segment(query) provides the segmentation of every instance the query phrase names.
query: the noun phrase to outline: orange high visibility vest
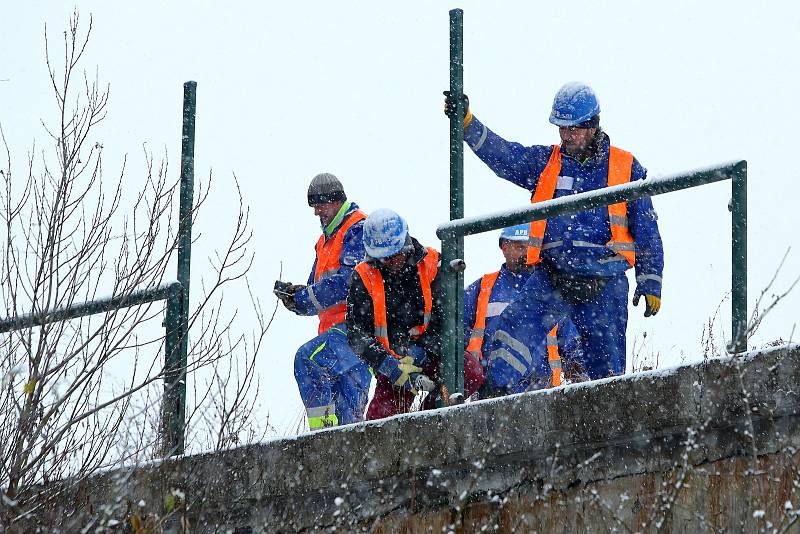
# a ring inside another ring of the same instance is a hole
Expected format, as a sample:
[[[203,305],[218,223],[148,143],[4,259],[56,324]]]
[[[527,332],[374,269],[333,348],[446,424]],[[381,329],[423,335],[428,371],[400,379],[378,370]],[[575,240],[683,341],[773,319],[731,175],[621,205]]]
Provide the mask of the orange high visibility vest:
[[[627,210],[627,203],[623,202],[608,206],[609,218],[611,233],[611,239],[605,246],[611,250],[622,255],[632,267],[635,261],[635,251],[634,240],[628,229]],[[542,202],[553,198],[561,168],[561,155],[559,145],[554,145],[550,159],[541,174],[536,188],[531,198],[531,203]],[[608,187],[630,182],[632,169],[633,157],[631,153],[615,147],[611,145],[609,154],[608,175]],[[527,257],[528,264],[533,265],[541,260],[540,254],[545,234],[547,219],[531,222],[529,230],[529,245]]]
[[[396,358],[401,358],[391,348],[389,342],[385,294],[383,278],[379,269],[365,262],[361,262],[355,267],[355,271],[359,274],[373,302],[374,332],[376,338],[389,353]],[[420,336],[426,331],[430,318],[433,303],[431,285],[438,271],[439,252],[428,246],[426,256],[418,265],[418,271],[424,302],[423,324],[413,327],[410,331],[411,336],[416,338]]]
[[[482,346],[485,330],[488,304],[492,289],[500,273],[499,271],[482,276],[476,311],[476,317],[469,342],[466,350],[482,361]],[[561,385],[561,360],[558,348],[557,329],[557,324],[547,333],[546,340],[548,362],[552,372],[551,377],[551,385],[555,387]]]
[[[558,348],[558,342],[557,335],[558,323],[547,333],[546,342],[548,358],[548,363],[551,369],[551,387],[556,387],[562,384],[562,370],[561,359]]]
[[[488,304],[492,289],[501,271],[491,273],[486,274],[482,277],[478,296],[475,321],[467,347],[467,351],[475,356],[482,361],[482,345],[485,332]]]
[[[365,219],[367,215],[357,209],[348,216],[336,231],[326,240],[324,234],[320,236],[316,246],[316,252],[317,260],[314,275],[314,283],[318,282],[323,279],[336,274],[341,266],[340,259],[343,249],[343,241],[348,230],[356,223]],[[345,321],[346,309],[346,302],[342,301],[319,312],[319,321],[318,334],[325,332],[332,326]]]

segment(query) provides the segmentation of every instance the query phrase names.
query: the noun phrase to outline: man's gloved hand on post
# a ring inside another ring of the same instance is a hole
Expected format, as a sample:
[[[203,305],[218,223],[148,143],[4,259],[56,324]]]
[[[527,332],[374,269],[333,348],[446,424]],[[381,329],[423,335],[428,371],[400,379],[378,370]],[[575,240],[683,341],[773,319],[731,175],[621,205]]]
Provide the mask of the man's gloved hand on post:
[[[418,393],[418,387],[425,389],[426,380],[431,381],[426,376],[421,374],[422,368],[414,364],[414,358],[411,356],[405,356],[399,359],[390,356],[385,358],[378,368],[378,372],[387,377],[395,386],[403,388],[415,395]]]
[[[660,298],[654,295],[650,294],[644,294],[646,307],[645,309],[644,316],[648,317],[656,315],[660,309],[661,302]],[[642,294],[638,293],[634,295],[632,302],[634,306],[637,306],[639,301]]]
[[[420,391],[424,391],[429,393],[436,394],[438,385],[435,381],[431,379],[428,376],[421,374],[417,375],[414,381],[416,388]]]
[[[444,112],[447,117],[452,118],[456,112],[456,99],[452,96],[450,91],[444,91],[443,93],[445,97]],[[468,127],[472,119],[472,113],[470,108],[469,99],[466,94],[462,94],[464,121],[464,128]]]

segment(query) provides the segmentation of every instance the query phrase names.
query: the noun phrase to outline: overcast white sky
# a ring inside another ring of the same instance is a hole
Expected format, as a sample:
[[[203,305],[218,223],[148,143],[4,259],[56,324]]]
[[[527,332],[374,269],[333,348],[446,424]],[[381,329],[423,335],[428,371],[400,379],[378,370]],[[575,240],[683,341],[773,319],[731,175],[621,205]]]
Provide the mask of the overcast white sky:
[[[340,177],[350,197],[368,211],[389,206],[408,218],[411,232],[424,243],[439,247],[434,228],[448,218],[448,122],[442,114],[442,90],[448,87],[448,8],[464,8],[465,86],[476,115],[501,136],[527,144],[557,143],[557,130],[547,120],[554,93],[567,80],[582,80],[593,86],[601,100],[602,124],[616,145],[632,151],[654,177],[740,159],[749,160],[749,304],[751,309],[787,249],[798,241],[798,170],[793,161],[800,115],[798,96],[800,9],[796,2],[609,2],[577,1],[557,3],[467,1],[458,5],[431,1],[381,2],[109,2],[77,1],[82,17],[93,15],[95,28],[84,66],[111,85],[110,112],[96,139],[103,143],[106,174],[115,176],[123,154],[130,153],[128,177],[135,189],[143,166],[141,146],[168,153],[173,173],[179,172],[182,83],[198,81],[196,176],[201,181],[214,169],[212,203],[194,228],[201,238],[193,250],[193,285],[210,273],[205,259],[226,238],[226,213],[232,229],[236,197],[231,178],[236,173],[253,211],[255,262],[251,283],[266,305],[274,301],[270,290],[283,262],[284,280],[305,282],[320,228],[304,198],[309,179],[326,170]],[[642,354],[658,353],[660,367],[701,357],[701,332],[730,288],[730,184],[726,182],[655,198],[666,253],[662,310],[655,319],[641,319],[642,308],[630,310],[628,353],[647,336]],[[55,110],[43,58],[45,22],[55,45],[73,5],[55,1],[5,2],[0,7],[0,120],[19,166],[34,139],[47,140],[39,120],[52,120]],[[259,360],[262,411],[285,434],[303,411],[291,371],[295,349],[316,333],[316,318],[298,318],[281,308]],[[496,178],[467,148],[465,156],[466,214],[470,216],[527,204],[529,194]],[[495,234],[467,238],[467,283],[501,264]],[[757,345],[792,334],[800,301],[800,288],[781,304],[750,343]],[[772,292],[784,289],[800,274],[800,250],[792,250]],[[729,335],[729,303],[726,299],[716,323],[718,334]],[[233,303],[246,308],[245,295],[230,294]]]

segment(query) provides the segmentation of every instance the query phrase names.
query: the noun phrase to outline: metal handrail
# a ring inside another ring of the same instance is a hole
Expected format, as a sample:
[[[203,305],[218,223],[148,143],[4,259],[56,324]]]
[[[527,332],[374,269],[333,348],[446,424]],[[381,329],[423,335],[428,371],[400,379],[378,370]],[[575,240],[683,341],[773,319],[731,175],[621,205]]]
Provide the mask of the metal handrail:
[[[514,209],[450,221],[442,224],[437,229],[437,236],[441,239],[470,235],[504,228],[508,226],[574,213],[621,202],[628,202],[639,198],[652,196],[731,179],[738,173],[746,173],[746,161],[741,160],[686,173],[631,182],[624,184],[567,196],[533,204],[528,204]]]
[[[137,290],[125,295],[117,295],[62,307],[38,313],[32,313],[0,320],[0,333],[4,333],[59,322],[90,315],[110,312],[116,310],[162,300],[166,300],[177,297],[181,291],[181,284],[176,281],[164,284],[156,288]]]

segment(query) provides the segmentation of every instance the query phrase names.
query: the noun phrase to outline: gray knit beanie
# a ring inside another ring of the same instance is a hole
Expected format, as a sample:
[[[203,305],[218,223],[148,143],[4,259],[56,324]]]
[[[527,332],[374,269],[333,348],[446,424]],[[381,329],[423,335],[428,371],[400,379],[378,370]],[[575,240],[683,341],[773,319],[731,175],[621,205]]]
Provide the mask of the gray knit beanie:
[[[332,174],[328,173],[320,173],[313,178],[309,186],[307,195],[309,207],[320,204],[346,200],[346,196],[342,185],[338,178]]]

